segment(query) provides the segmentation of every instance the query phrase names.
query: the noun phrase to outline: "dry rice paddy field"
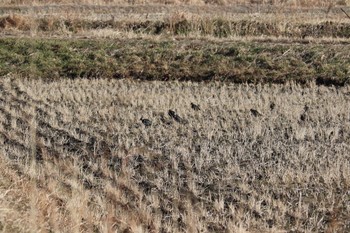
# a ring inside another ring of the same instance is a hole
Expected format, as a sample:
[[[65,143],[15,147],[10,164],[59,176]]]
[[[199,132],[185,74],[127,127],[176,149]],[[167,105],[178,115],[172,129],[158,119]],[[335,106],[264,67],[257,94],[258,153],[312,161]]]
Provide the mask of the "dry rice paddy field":
[[[349,111],[350,87],[336,88],[314,86],[306,88],[295,85],[242,85],[214,83],[145,82],[102,80],[63,80],[51,83],[41,81],[5,78],[0,83],[1,154],[1,228],[6,232],[45,231],[62,232],[109,232],[114,230],[132,232],[343,232],[350,231],[350,174],[349,147],[350,115]],[[148,127],[142,124],[140,117],[148,119],[153,123]],[[182,119],[173,118],[168,114],[171,109]],[[192,108],[191,103],[198,105],[200,109]]]
[[[0,232],[187,232],[191,233],[208,232],[350,232],[350,20],[349,1],[199,1],[134,1],[112,0],[51,1],[3,0],[0,7]]]

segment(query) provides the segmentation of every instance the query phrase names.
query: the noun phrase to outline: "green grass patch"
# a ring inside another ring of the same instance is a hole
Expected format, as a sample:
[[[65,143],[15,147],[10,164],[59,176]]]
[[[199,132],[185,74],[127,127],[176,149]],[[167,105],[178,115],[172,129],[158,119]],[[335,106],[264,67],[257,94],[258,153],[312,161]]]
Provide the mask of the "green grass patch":
[[[281,83],[288,81],[294,81],[300,83],[307,83],[315,80],[320,83],[342,85],[349,80],[350,60],[349,55],[350,45],[292,44],[282,44],[247,42],[212,42],[205,40],[191,40],[187,39],[178,41],[167,40],[159,41],[132,39],[124,40],[67,40],[45,39],[0,39],[0,75],[6,75],[12,73],[19,74],[25,77],[34,78],[44,78],[50,80],[62,78],[129,78],[147,80],[182,80],[200,81],[221,80],[219,81],[262,83],[266,82]]]

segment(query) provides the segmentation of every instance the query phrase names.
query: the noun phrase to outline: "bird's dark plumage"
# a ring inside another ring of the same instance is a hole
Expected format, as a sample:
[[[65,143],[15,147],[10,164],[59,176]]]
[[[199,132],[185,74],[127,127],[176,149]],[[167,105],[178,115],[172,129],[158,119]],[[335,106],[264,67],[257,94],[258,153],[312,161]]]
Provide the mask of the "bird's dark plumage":
[[[300,115],[300,119],[301,121],[305,121],[309,118],[308,117],[309,106],[307,105],[304,106],[304,112]]]
[[[176,121],[180,123],[184,120],[180,117],[180,116],[176,114],[176,112],[172,110],[169,110],[168,113],[168,115]]]
[[[163,113],[160,115],[160,119],[162,122],[163,123],[167,125],[171,125],[172,123],[172,121],[171,120],[166,118]]]
[[[262,114],[258,111],[255,109],[250,109],[251,114],[255,117],[262,116]]]
[[[200,110],[200,106],[193,103],[191,103],[191,108],[196,111],[199,111]]]
[[[152,122],[148,119],[146,119],[142,117],[140,119],[143,124],[147,127],[151,126],[152,124]]]

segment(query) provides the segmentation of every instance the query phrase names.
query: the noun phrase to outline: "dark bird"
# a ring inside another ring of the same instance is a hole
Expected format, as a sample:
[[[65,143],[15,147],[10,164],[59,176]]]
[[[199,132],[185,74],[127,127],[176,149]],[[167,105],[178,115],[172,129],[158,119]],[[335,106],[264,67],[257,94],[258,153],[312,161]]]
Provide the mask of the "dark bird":
[[[276,106],[274,102],[271,102],[270,105],[270,109],[271,111],[275,109],[275,105]]]
[[[300,119],[301,121],[305,121],[309,118],[308,117],[309,106],[307,105],[304,106],[304,112],[300,115]]]
[[[171,120],[166,118],[164,115],[164,113],[161,113],[160,117],[160,121],[161,120],[163,124],[170,125],[172,124],[172,121]]]
[[[196,111],[199,111],[200,110],[200,106],[193,103],[191,103],[191,108]]]
[[[152,122],[148,119],[146,119],[142,117],[140,119],[143,124],[147,127],[151,126],[152,124]]]
[[[307,117],[306,113],[304,113],[300,115],[300,119],[301,121],[305,121],[307,118]]]
[[[255,109],[250,109],[251,114],[255,117],[262,116],[262,114],[258,111]]]
[[[179,115],[177,115],[175,111],[171,110],[169,110],[168,113],[169,116],[175,120],[175,121],[180,123],[184,121],[183,120]]]

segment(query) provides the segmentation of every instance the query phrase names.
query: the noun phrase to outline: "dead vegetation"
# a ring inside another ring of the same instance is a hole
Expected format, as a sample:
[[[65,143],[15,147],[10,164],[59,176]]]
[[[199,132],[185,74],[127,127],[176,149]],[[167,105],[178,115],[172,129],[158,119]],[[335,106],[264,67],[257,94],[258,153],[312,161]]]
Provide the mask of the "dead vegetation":
[[[339,0],[335,1],[329,0],[152,0],[148,1],[142,0],[76,0],[72,1],[68,0],[3,0],[0,5],[34,5],[61,4],[81,4],[102,5],[125,4],[132,4],[130,5],[139,4],[180,4],[201,5],[205,4],[212,5],[220,5],[243,4],[268,5],[286,5],[302,7],[326,7],[330,5],[345,5],[349,4],[349,0]]]
[[[18,78],[2,78],[0,85],[0,107],[1,177],[0,186],[1,200],[0,229],[5,232],[36,232],[40,231],[63,232],[185,232],[346,232],[350,230],[350,202],[349,187],[350,183],[349,144],[350,119],[348,109],[350,98],[350,87],[339,88],[319,86],[304,88],[294,84],[282,85],[231,85],[215,83],[140,82],[101,80],[64,80],[48,83],[41,80],[26,80]],[[180,123],[166,114],[170,109],[188,123]],[[141,115],[153,121],[152,125],[146,128],[140,120]],[[199,105],[201,109],[196,111],[191,108],[191,102]]]
[[[31,30],[31,26],[32,26],[28,19],[21,16],[16,15],[12,15],[10,16],[4,17],[0,19],[0,28],[4,30],[5,29],[10,29],[12,28],[25,31]]]
[[[258,4],[247,3],[219,5],[211,3],[207,5],[194,5],[190,2],[186,5],[143,4],[103,4],[81,3],[65,4],[43,5],[39,2],[34,6],[22,2],[11,6],[0,6],[0,32],[3,36],[12,37],[61,38],[105,38],[144,37],[152,37],[155,41],[159,38],[179,37],[196,38],[224,38],[228,39],[237,38],[259,38],[263,37],[279,39],[287,38],[291,40],[299,39],[320,40],[325,38],[337,40],[341,39],[349,42],[350,34],[350,25],[346,14],[350,8],[329,1],[326,5],[314,2],[314,5],[306,7],[295,7],[290,1],[279,4],[275,2]],[[299,5],[304,3],[298,2]]]
[[[92,32],[98,37],[98,31],[102,32],[113,31],[115,35],[128,34],[133,33],[140,36],[145,35],[152,36],[170,36],[205,37],[221,38],[244,37],[253,37],[294,38],[341,38],[350,39],[350,22],[321,21],[317,22],[303,22],[288,23],[284,20],[279,22],[275,21],[240,19],[232,20],[221,18],[212,18],[196,16],[187,17],[182,14],[175,14],[162,20],[150,20],[138,21],[126,20],[119,21],[112,18],[107,20],[87,20],[76,18],[49,17],[39,18],[33,18],[29,16],[12,15],[0,18],[0,30],[4,33],[18,34],[27,32],[31,34],[47,36],[72,35],[83,37],[83,36],[91,37]],[[104,37],[111,37],[107,32]]]
[[[313,40],[320,41],[325,39],[332,40],[336,43],[340,40],[349,43],[350,33],[350,25],[346,15],[350,8],[331,4],[326,7],[318,7],[296,8],[289,6],[264,5],[260,6],[250,5],[232,5],[222,6],[212,5],[208,6],[178,5],[112,5],[108,6],[102,5],[82,5],[74,4],[68,5],[30,6],[26,5],[20,6],[0,7],[0,34],[4,37],[57,38],[83,38],[98,39],[105,38],[116,39],[128,37],[139,38],[148,38],[156,41],[160,39],[192,38],[203,39],[238,39],[236,38],[255,40],[266,38],[274,39],[275,41],[288,39],[292,41],[299,40],[309,41]]]

